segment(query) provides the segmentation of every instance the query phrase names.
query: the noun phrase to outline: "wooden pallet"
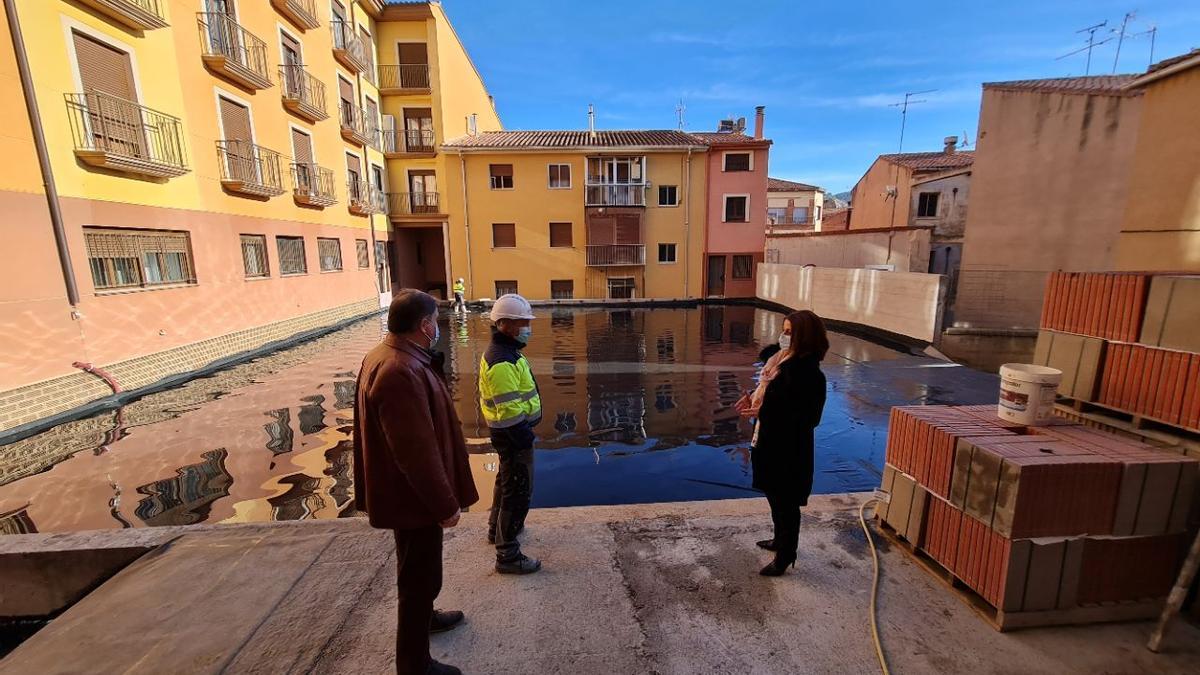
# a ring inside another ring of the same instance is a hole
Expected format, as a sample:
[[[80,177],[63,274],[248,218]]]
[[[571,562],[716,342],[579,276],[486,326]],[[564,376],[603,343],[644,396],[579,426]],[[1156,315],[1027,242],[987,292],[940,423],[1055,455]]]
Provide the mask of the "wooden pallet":
[[[1119,410],[1105,407],[1094,403],[1072,399],[1063,399],[1055,406],[1055,414],[1064,419],[1094,427],[1122,436],[1139,440],[1190,456],[1200,457],[1200,434],[1181,428]]]
[[[1064,609],[1022,612],[1006,612],[993,606],[950,571],[912,543],[898,535],[893,528],[877,518],[875,522],[877,531],[892,545],[906,552],[915,563],[936,579],[998,632],[1005,632],[1026,628],[1153,619],[1159,617],[1166,599],[1108,603]]]

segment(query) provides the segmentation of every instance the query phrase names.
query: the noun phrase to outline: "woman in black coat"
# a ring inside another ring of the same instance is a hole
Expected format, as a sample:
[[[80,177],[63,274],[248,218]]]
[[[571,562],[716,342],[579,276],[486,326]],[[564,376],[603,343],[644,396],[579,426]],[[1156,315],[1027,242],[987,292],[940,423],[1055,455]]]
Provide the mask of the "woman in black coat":
[[[826,380],[819,365],[830,347],[823,322],[815,313],[806,310],[791,314],[785,319],[778,352],[771,356],[764,367],[758,387],[737,402],[737,408],[743,416],[757,418],[752,447],[753,486],[766,494],[771,509],[775,538],[758,542],[759,547],[775,552],[775,559],[759,572],[765,576],[780,576],[796,561],[801,514],[800,507],[806,505],[812,488],[814,469],[814,431],[820,421],[826,398]]]

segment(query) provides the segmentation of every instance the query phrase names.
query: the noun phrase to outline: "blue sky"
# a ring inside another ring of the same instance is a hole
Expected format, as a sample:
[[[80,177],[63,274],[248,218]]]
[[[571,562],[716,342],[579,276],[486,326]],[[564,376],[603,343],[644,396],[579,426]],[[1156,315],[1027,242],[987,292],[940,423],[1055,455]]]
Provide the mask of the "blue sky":
[[[1075,30],[1105,20],[1116,28],[1126,12],[1137,10],[1128,32],[1136,34],[1156,24],[1155,61],[1200,46],[1200,3],[1193,0],[1118,3],[1107,0],[1010,0],[1003,2],[810,2],[778,0],[721,1],[533,0],[443,0],[443,5],[485,79],[507,129],[586,129],[588,103],[595,103],[599,129],[676,128],[676,104],[683,98],[687,130],[712,130],[722,116],[745,116],[752,121],[755,104],[767,106],[766,134],[772,139],[771,175],[818,184],[836,193],[850,188],[878,154],[897,151],[901,114],[888,104],[902,99],[905,92],[938,89],[909,111],[904,150],[940,150],[944,135],[965,135],[974,143],[981,82],[1084,74],[1085,55],[1055,60],[1086,42]],[[1148,66],[1150,41],[1146,35],[1125,39],[1117,72],[1140,72]],[[1095,48],[1091,74],[1110,73],[1116,40]]]

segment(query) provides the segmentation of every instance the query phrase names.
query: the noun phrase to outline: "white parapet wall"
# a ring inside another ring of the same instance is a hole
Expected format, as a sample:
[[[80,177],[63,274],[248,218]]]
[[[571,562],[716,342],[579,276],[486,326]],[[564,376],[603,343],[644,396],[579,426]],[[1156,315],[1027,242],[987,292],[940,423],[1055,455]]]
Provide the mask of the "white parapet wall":
[[[937,341],[940,334],[945,281],[945,277],[935,274],[824,267],[803,267],[798,265],[763,263],[758,266],[757,295],[761,299],[798,310],[808,309],[827,319],[863,325],[932,343]]]
[[[896,272],[926,272],[929,268],[931,227],[894,228],[816,232],[792,232],[772,230],[766,238],[766,260],[775,263],[802,265],[810,264],[822,267],[859,268],[875,265],[892,265]]]

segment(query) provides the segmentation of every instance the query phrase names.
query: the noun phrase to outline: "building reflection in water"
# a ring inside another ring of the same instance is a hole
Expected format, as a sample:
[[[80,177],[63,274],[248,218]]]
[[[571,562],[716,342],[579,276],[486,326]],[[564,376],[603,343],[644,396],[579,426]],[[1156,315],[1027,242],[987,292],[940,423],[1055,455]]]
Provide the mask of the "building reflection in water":
[[[294,434],[291,427],[290,410],[285,408],[265,412],[264,414],[273,420],[262,426],[268,436],[266,447],[275,455],[289,453],[293,450]]]
[[[273,510],[273,520],[300,520],[312,518],[327,505],[319,491],[321,487],[321,479],[312,477],[302,474],[293,474],[279,479],[279,483],[288,486],[288,490],[284,494],[273,497],[267,499]]]
[[[174,478],[154,482],[137,488],[137,493],[145,495],[137,504],[135,514],[145,525],[187,525],[206,521],[213,502],[227,496],[234,479],[226,469],[227,449],[221,448],[201,454],[204,461],[178,468]]]

